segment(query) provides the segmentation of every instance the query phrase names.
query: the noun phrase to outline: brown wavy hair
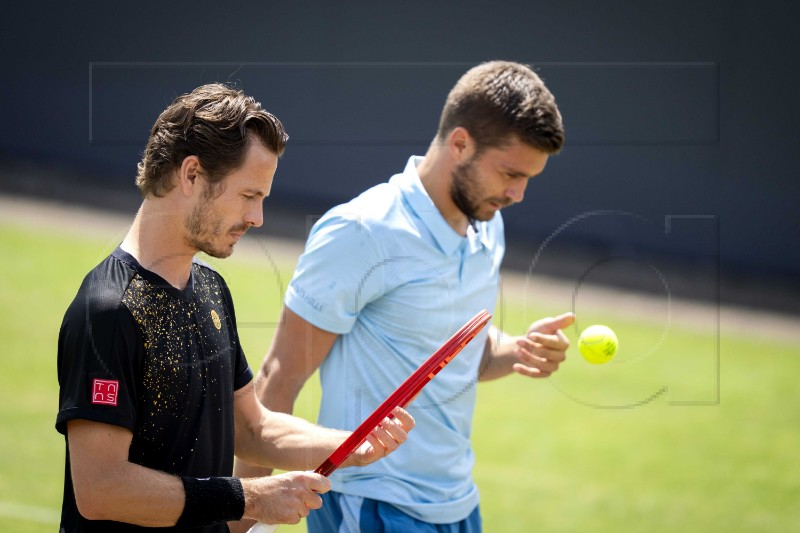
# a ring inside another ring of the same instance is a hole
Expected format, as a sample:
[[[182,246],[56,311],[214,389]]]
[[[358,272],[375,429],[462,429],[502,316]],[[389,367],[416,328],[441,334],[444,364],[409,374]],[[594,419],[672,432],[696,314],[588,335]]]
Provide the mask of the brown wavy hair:
[[[211,184],[217,183],[243,163],[250,136],[255,135],[267,148],[278,156],[283,155],[288,137],[281,122],[272,114],[262,109],[261,104],[241,91],[222,84],[207,84],[177,98],[160,114],[153,127],[141,160],[138,165],[136,184],[144,197],[150,194],[159,197],[163,196],[176,185],[170,174],[180,166],[185,158],[191,155],[197,156],[204,171],[203,177]]]

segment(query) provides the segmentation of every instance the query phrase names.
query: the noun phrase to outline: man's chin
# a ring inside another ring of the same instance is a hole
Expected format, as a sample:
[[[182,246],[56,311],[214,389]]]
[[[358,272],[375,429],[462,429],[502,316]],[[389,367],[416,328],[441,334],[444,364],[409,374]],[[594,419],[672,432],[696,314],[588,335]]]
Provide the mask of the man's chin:
[[[500,208],[495,210],[487,210],[479,212],[475,214],[474,220],[480,222],[487,222],[493,219],[496,213],[500,211]]]
[[[219,259],[224,259],[232,255],[234,249],[234,245],[230,245],[230,246],[224,249],[212,248],[208,247],[200,250],[207,255]]]

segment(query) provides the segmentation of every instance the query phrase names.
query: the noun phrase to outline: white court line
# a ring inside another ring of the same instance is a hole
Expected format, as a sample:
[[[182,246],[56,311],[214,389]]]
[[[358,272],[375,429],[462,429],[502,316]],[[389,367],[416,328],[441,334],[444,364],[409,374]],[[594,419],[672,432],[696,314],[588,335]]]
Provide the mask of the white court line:
[[[60,523],[60,511],[50,508],[12,502],[6,501],[0,501],[0,517],[18,519],[24,521],[46,524],[54,524],[56,525]]]

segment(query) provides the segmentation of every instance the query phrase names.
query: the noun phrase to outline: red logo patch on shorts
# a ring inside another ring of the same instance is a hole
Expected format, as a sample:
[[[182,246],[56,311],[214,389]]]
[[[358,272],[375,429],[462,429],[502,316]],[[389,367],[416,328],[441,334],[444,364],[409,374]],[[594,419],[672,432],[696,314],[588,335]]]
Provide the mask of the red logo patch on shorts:
[[[92,404],[108,405],[113,406],[117,406],[119,384],[118,380],[110,380],[94,379],[93,383],[92,400]]]

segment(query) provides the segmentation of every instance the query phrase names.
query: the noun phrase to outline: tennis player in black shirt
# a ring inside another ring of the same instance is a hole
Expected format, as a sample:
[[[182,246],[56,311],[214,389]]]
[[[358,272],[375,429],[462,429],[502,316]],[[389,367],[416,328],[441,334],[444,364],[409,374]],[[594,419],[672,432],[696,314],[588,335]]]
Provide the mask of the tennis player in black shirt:
[[[153,529],[228,532],[227,521],[246,517],[266,523],[295,523],[322,504],[318,494],[329,490],[328,478],[304,471],[322,462],[345,438],[348,433],[321,428],[303,420],[264,409],[254,396],[251,371],[240,346],[231,296],[222,276],[193,257],[200,250],[216,258],[226,258],[249,227],[262,225],[262,202],[269,194],[278,161],[288,138],[279,120],[242,92],[213,83],[178,98],[162,113],[153,127],[136,179],[144,200],[125,239],[113,253],[87,275],[63,320],[58,345],[59,410],[55,427],[66,436],[66,460],[61,532],[149,531]],[[415,423],[408,413],[398,408],[394,420],[385,419],[347,464],[368,464],[397,449]],[[234,455],[267,466],[296,471],[276,476],[241,480],[231,477]]]

